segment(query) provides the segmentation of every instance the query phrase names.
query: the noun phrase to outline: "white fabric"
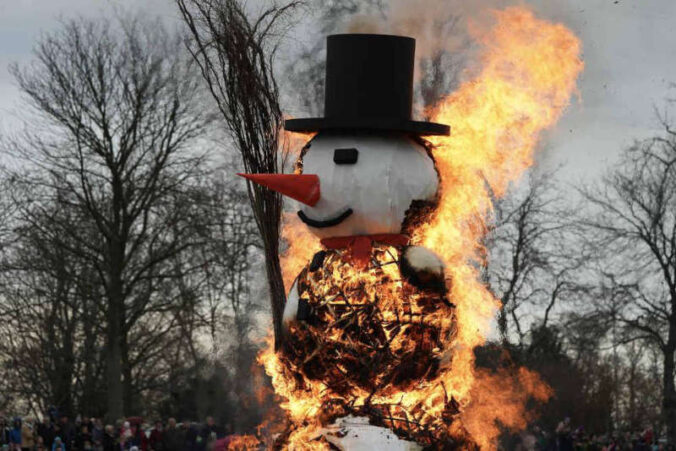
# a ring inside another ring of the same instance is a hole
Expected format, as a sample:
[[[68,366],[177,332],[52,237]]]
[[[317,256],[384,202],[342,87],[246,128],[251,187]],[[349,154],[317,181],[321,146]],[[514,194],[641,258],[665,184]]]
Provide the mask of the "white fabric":
[[[353,214],[340,224],[327,228],[309,228],[319,238],[384,233],[400,233],[405,214],[413,200],[428,200],[435,196],[438,186],[438,180],[433,162],[422,146],[405,135],[391,134],[383,136],[365,135],[346,136],[327,135],[319,133],[313,140],[303,159],[303,173],[319,175],[321,196],[316,206],[301,205],[302,212],[311,219],[323,221],[337,217],[351,207]],[[357,164],[338,165],[333,162],[334,150],[340,148],[355,148],[359,151]]]
[[[423,448],[414,442],[405,441],[400,439],[390,430],[386,428],[370,425],[368,418],[348,416],[337,420],[334,424],[323,429],[321,434],[331,443],[341,450],[350,451],[415,451],[420,450]]]
[[[283,316],[283,322],[285,325],[289,322],[293,321],[296,319],[299,300],[299,296],[297,288],[297,278],[293,284],[288,294],[284,309]]]
[[[437,254],[424,247],[418,246],[410,246],[405,251],[403,258],[405,258],[412,269],[417,272],[427,272],[435,274],[443,278],[444,266],[443,262]]]

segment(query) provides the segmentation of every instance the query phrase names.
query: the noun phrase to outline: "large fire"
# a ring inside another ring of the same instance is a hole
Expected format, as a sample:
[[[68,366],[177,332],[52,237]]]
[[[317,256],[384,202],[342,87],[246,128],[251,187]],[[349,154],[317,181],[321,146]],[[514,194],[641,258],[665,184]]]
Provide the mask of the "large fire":
[[[538,19],[525,7],[511,7],[494,13],[495,23],[489,31],[474,33],[481,48],[481,69],[474,78],[429,110],[434,121],[452,125],[452,136],[431,138],[433,153],[442,180],[439,204],[430,220],[413,231],[412,242],[436,251],[446,262],[448,299],[455,305],[454,315],[436,315],[433,320],[442,330],[454,332],[441,335],[450,341],[444,345],[452,349],[452,358],[444,360],[438,369],[410,383],[373,394],[358,384],[350,388],[358,393],[355,411],[366,404],[396,406],[397,415],[413,415],[421,428],[440,431],[434,434],[463,440],[465,434],[482,449],[495,449],[499,425],[516,430],[524,428],[528,417],[524,404],[530,396],[543,401],[550,396],[549,390],[536,375],[524,369],[512,374],[495,374],[475,369],[473,349],[484,343],[498,302],[481,281],[481,268],[486,254],[481,244],[492,210],[491,198],[503,195],[508,187],[531,165],[540,133],[554,124],[561,115],[575,89],[576,80],[583,67],[580,41],[565,26]],[[287,440],[289,449],[328,449],[328,443],[315,440],[324,419],[322,413],[328,397],[337,397],[335,390],[319,379],[308,378],[301,383],[290,373],[270,345],[259,357],[272,381],[276,393],[285,400],[282,404],[292,423]],[[290,246],[282,261],[287,287],[320,246],[303,225],[290,220],[286,222],[283,234]],[[393,294],[386,302],[405,310],[402,298]],[[351,269],[351,275],[341,266],[341,277],[372,277]],[[403,418],[384,425],[393,429],[401,428]],[[451,400],[454,409],[452,422],[449,418]]]

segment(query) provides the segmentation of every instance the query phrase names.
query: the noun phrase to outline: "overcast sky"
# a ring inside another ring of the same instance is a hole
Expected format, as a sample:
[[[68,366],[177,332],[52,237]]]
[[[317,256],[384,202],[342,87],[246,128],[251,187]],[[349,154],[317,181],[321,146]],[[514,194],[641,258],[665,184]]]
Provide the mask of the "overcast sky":
[[[565,174],[574,180],[578,176],[592,179],[617,158],[619,151],[637,138],[648,137],[657,131],[653,107],[662,107],[666,96],[676,97],[676,90],[670,90],[669,84],[676,81],[676,32],[673,27],[676,16],[676,0],[533,0],[528,2],[534,6],[539,16],[564,23],[581,38],[584,48],[585,70],[580,81],[580,101],[575,100],[554,131],[549,134],[546,143],[553,161],[565,162]],[[114,4],[130,10],[140,9],[150,15],[161,15],[169,22],[178,20],[173,0],[0,0],[0,131],[17,126],[12,112],[20,107],[20,97],[7,71],[7,65],[14,61],[28,61],[33,44],[42,31],[57,28],[59,18],[80,14],[97,15],[110,10],[107,5]]]

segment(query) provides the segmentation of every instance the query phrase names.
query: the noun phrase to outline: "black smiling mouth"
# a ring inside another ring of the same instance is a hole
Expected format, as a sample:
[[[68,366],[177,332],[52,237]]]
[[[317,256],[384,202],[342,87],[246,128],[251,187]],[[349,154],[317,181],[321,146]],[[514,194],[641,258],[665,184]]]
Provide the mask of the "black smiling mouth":
[[[302,222],[311,227],[318,228],[325,228],[334,226],[339,224],[352,215],[353,211],[350,207],[348,209],[336,217],[325,220],[317,220],[310,218],[306,215],[300,210],[298,211],[298,215]]]

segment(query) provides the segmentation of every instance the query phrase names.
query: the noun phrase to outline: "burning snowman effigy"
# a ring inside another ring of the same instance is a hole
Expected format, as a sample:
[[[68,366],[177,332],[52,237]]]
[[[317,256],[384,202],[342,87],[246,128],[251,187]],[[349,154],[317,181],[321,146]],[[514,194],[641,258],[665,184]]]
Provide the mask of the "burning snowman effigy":
[[[283,230],[290,246],[282,263],[289,295],[286,311],[286,344],[278,352],[273,341],[259,355],[280,402],[285,422],[271,411],[257,436],[275,449],[439,449],[496,449],[500,434],[523,430],[535,413],[531,401],[545,402],[552,394],[537,374],[523,367],[489,370],[476,364],[474,350],[485,343],[499,302],[483,279],[482,270],[488,262],[483,240],[492,220],[493,205],[532,163],[541,133],[556,124],[568,105],[583,65],[580,40],[564,25],[539,19],[525,5],[490,11],[495,23],[476,35],[478,70],[426,112],[437,122],[453,124],[453,137],[444,125],[410,122],[413,41],[406,38],[359,35],[331,37],[329,41],[326,92],[326,118],[287,121],[287,130],[318,133],[299,157],[296,174],[248,176],[304,203],[299,216],[325,246],[316,257],[317,239],[306,236],[301,220],[287,223]]]
[[[286,331],[283,353],[284,370],[300,389],[321,383],[324,402],[319,417],[325,428],[317,437],[344,449],[414,449],[416,444],[437,445],[450,440],[446,432],[459,410],[456,401],[449,395],[439,421],[445,421],[445,428],[435,428],[422,401],[411,410],[391,401],[393,396],[415,389],[421,380],[432,380],[452,359],[456,309],[448,295],[442,260],[430,249],[409,244],[411,230],[425,221],[437,204],[439,179],[431,152],[421,136],[449,134],[449,126],[411,120],[415,42],[413,38],[381,35],[346,34],[330,36],[327,41],[325,118],[287,120],[285,127],[289,131],[318,132],[302,150],[295,174],[244,174],[247,178],[299,201],[302,205],[297,215],[321,241],[323,247],[300,273],[289,292],[284,315]]]

